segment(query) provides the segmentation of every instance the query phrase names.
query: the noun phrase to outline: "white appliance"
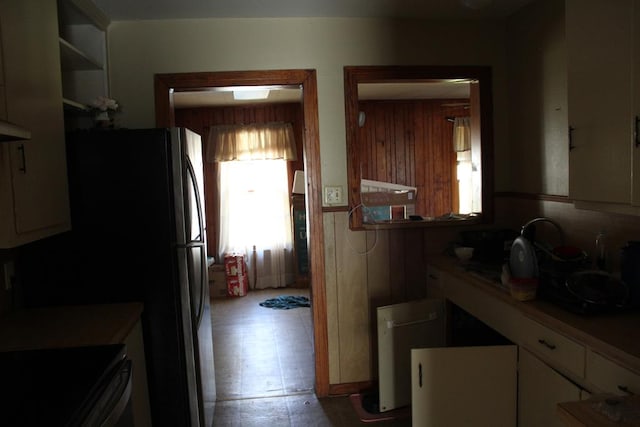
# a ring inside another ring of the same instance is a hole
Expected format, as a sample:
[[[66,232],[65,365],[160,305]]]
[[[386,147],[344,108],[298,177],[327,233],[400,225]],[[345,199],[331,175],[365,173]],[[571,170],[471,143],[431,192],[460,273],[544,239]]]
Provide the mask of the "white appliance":
[[[482,323],[476,331],[474,320],[471,316],[459,309],[454,310],[446,306],[444,299],[432,298],[381,307],[377,309],[378,343],[379,405],[381,413],[411,404],[412,424],[419,427],[444,426],[450,427],[465,426],[515,426],[517,417],[516,411],[517,385],[517,346],[506,342]]]

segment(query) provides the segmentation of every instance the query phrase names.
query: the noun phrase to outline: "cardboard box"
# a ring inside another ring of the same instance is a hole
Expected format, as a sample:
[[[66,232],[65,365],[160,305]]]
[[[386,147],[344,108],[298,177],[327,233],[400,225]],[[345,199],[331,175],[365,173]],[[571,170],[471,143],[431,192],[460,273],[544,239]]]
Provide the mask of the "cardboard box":
[[[227,296],[245,296],[248,291],[248,279],[246,262],[243,254],[237,254],[233,253],[231,254],[226,254],[224,258],[225,272],[227,288]]]
[[[416,200],[416,192],[413,190],[406,190],[404,191],[392,191],[370,192],[365,192],[361,193],[361,203],[365,206],[385,206],[404,205],[415,204]]]
[[[362,206],[363,222],[372,224],[373,223],[387,222],[397,220],[404,220],[408,219],[410,215],[415,215],[415,204],[408,205],[380,206]]]
[[[396,184],[388,182],[371,180],[365,179],[361,179],[360,190],[362,193],[367,192],[380,192],[399,191],[403,191],[412,190],[417,193],[417,187]]]
[[[240,276],[236,278],[227,278],[227,296],[245,296],[248,291],[248,278],[245,276]]]

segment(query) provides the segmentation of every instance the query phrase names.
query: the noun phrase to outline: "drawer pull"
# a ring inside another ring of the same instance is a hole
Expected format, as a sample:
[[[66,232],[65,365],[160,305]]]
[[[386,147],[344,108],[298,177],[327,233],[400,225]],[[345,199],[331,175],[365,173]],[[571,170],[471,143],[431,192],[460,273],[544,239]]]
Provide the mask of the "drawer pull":
[[[618,385],[617,388],[621,391],[629,395],[634,395],[634,394],[627,386],[623,385]]]
[[[556,346],[554,344],[550,343],[543,339],[538,339],[538,342],[546,347],[551,350],[557,349],[556,348]]]
[[[422,388],[423,384],[422,363],[419,363],[418,368],[418,378],[419,388]]]

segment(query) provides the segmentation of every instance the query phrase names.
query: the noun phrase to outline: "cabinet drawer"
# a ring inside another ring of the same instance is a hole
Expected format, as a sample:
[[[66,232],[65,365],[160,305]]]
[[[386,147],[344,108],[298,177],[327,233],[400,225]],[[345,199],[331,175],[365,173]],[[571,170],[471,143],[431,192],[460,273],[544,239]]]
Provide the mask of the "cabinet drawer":
[[[555,332],[531,319],[523,317],[520,332],[519,330],[522,345],[545,360],[556,368],[562,370],[566,370],[580,377],[584,377],[585,367],[585,347],[562,335]]]
[[[640,394],[640,375],[633,372],[615,363],[601,355],[591,350],[587,352],[587,358],[586,375],[587,381],[599,389],[598,391],[623,395],[630,394]]]

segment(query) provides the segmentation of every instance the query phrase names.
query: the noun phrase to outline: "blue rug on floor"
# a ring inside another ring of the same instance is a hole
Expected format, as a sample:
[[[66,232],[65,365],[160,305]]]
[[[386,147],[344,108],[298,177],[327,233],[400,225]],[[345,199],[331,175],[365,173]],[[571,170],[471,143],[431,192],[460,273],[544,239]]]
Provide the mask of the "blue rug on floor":
[[[291,309],[299,307],[310,307],[310,303],[308,298],[303,296],[279,296],[274,298],[268,299],[258,304],[264,307],[278,309]]]

